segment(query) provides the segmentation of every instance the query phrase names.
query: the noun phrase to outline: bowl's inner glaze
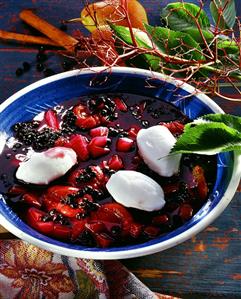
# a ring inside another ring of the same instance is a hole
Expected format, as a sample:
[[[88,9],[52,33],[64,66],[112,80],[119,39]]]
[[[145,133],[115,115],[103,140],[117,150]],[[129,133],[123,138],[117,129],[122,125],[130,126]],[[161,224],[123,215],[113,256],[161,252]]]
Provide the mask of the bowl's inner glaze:
[[[165,101],[174,105],[178,108],[191,119],[193,119],[207,113],[212,113],[212,110],[194,95],[190,96],[188,92],[164,80],[154,79],[147,80],[145,75],[138,75],[126,73],[120,74],[114,72],[106,79],[106,75],[93,76],[93,74],[83,74],[58,80],[39,87],[23,95],[6,107],[2,112],[0,116],[0,132],[6,132],[9,136],[11,133],[10,127],[17,122],[25,121],[30,119],[40,112],[63,102],[74,97],[104,93],[127,93],[138,94],[159,99],[161,101]],[[217,163],[217,176],[215,185],[212,193],[204,206],[186,223],[181,227],[165,235],[142,244],[128,246],[101,250],[118,251],[129,249],[144,247],[152,244],[156,244],[173,237],[192,227],[203,218],[216,206],[223,195],[230,180],[233,167],[233,154],[218,154]],[[79,245],[73,244],[64,244],[60,241],[54,240],[42,235],[28,227],[12,210],[3,199],[0,203],[0,211],[10,222],[26,233],[44,241],[57,245],[75,249],[95,251],[101,249],[91,248],[85,248]]]

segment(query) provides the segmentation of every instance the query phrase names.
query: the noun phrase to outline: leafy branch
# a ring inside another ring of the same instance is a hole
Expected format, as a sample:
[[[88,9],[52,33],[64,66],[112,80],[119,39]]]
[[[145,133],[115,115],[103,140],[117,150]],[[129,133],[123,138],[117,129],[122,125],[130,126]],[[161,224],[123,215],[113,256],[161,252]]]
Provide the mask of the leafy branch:
[[[182,1],[169,4],[160,11],[160,26],[149,25],[146,16],[142,10],[143,20],[136,25],[135,21],[141,14],[135,15],[135,11],[131,10],[131,3],[137,4],[137,0],[104,0],[106,10],[111,10],[111,14],[107,17],[103,11],[99,12],[95,6],[87,5],[85,9],[91,19],[92,43],[88,43],[87,49],[89,53],[97,57],[101,63],[110,68],[115,65],[125,65],[148,69],[163,73],[189,83],[204,92],[230,100],[241,100],[241,94],[240,86],[241,80],[241,44],[240,37],[236,36],[234,32],[240,32],[241,27],[239,19],[236,15],[235,0],[212,0],[209,7],[201,0],[199,5]],[[225,84],[233,87],[233,97],[224,93],[220,87]],[[208,19],[207,10],[209,8],[213,20]],[[101,37],[96,43],[95,36],[97,31]],[[96,30],[92,31],[94,26]]]

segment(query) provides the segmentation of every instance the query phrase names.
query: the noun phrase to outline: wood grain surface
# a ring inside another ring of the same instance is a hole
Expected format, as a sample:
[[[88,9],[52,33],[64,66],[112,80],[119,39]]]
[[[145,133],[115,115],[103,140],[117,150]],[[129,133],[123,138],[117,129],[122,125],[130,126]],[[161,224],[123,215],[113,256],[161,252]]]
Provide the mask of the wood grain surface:
[[[176,247],[154,255],[123,261],[126,266],[154,291],[177,295],[184,298],[225,298],[229,299],[241,298],[241,204],[241,193],[237,192],[231,203],[225,211],[212,225],[192,239]],[[2,102],[15,92],[31,83],[43,78],[43,74],[35,70],[37,48],[9,43],[0,42],[0,101]],[[48,0],[10,0],[8,1],[0,1],[0,29],[21,33],[38,34],[28,26],[22,23],[18,16],[19,12],[25,8],[35,8],[38,14],[56,26],[60,25],[60,20],[78,17],[83,4],[79,1]],[[160,0],[141,0],[147,9],[150,24],[159,24]],[[215,98],[214,100],[222,107],[225,112],[241,116],[241,104]],[[62,59],[49,50],[48,55],[49,59],[45,64],[56,72],[64,71],[61,65]],[[25,61],[31,63],[31,70],[16,78],[15,70]],[[78,24],[68,26],[68,33],[77,28],[83,30],[82,26]],[[11,237],[4,229],[0,228],[1,238]],[[173,1],[162,0],[162,5]],[[237,5],[239,12],[241,7]],[[240,0],[235,1],[240,4]]]

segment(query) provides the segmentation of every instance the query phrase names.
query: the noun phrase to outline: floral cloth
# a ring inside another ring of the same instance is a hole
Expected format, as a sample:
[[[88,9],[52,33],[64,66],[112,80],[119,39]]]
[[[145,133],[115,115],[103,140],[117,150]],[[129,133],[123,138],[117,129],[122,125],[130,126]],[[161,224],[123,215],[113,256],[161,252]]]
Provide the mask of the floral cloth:
[[[128,299],[134,298],[143,299],[155,298],[170,299],[175,297],[156,294],[153,293],[120,263],[116,261],[99,261],[74,258],[58,255],[34,246],[19,240],[2,240],[0,243],[0,299],[55,299],[59,298],[64,299],[106,299],[110,298],[119,299],[123,298]]]

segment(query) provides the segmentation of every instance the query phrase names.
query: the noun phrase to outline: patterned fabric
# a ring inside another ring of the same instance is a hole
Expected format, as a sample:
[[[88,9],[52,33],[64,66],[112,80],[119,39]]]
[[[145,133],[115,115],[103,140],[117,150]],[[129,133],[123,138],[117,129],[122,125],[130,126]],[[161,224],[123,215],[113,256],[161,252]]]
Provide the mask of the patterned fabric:
[[[116,261],[100,261],[72,258],[55,254],[18,240],[2,240],[0,243],[0,299],[55,299],[59,298],[64,299],[106,299],[110,298],[121,299],[132,299],[136,298],[141,299],[173,299],[174,297],[157,294],[153,293],[120,263]]]

